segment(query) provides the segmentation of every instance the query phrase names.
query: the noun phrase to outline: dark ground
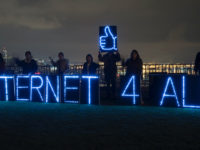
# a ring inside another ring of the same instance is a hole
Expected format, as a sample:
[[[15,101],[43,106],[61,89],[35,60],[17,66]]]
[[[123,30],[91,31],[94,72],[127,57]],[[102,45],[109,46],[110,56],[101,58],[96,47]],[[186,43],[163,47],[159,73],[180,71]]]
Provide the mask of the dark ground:
[[[0,145],[1,149],[28,149],[63,149],[67,150],[72,149],[98,150],[103,149],[119,149],[123,150],[136,149],[200,149],[200,110],[196,109],[171,108],[139,106],[94,106],[74,104],[54,104],[15,102],[0,102]]]

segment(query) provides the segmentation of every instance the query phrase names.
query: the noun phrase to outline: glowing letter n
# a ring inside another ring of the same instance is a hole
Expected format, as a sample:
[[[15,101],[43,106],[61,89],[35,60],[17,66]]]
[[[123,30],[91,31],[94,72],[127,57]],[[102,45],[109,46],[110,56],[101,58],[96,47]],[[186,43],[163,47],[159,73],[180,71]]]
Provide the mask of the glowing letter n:
[[[52,91],[54,98],[55,96],[56,102],[59,102],[59,76],[57,76],[56,92],[56,94],[53,87],[48,76],[46,76],[46,102],[49,102],[49,86],[51,91]]]

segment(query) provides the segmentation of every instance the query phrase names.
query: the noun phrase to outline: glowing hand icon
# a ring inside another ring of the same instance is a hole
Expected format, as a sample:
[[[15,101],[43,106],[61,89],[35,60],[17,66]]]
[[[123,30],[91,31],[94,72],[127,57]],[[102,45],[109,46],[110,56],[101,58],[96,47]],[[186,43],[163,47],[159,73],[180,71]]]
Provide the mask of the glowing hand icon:
[[[100,46],[101,49],[106,51],[113,50],[117,50],[116,41],[117,40],[117,36],[114,36],[112,32],[111,31],[109,26],[106,26],[104,29],[104,31],[105,35],[101,36],[100,37],[100,42],[99,40]]]

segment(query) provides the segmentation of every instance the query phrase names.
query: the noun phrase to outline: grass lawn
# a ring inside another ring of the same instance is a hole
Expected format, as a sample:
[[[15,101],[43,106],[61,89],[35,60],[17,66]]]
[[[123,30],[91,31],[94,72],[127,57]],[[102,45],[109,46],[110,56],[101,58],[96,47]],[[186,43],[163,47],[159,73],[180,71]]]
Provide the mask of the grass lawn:
[[[20,102],[0,102],[0,145],[1,149],[10,149],[14,150],[19,149],[63,149],[67,150],[72,149],[83,149],[87,150],[116,149],[126,150],[131,149],[200,149],[200,110],[196,109],[169,108],[159,107],[135,106],[94,106],[74,104],[52,104]]]

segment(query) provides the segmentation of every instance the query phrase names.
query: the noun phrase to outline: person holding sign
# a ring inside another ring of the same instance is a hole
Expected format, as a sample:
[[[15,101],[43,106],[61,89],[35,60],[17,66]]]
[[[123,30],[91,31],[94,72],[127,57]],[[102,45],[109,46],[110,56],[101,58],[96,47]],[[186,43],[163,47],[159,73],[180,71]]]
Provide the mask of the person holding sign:
[[[120,55],[118,52],[117,45],[117,27],[115,26],[101,26],[99,29],[99,45],[100,51],[98,56],[99,60],[100,61],[104,62],[104,69],[105,79],[107,86],[107,97],[113,96],[111,97],[114,98],[115,98],[116,80],[117,69],[116,62],[120,61],[121,60]],[[101,52],[106,52],[106,54],[102,55]],[[109,86],[112,85],[111,87]]]
[[[117,62],[121,60],[120,55],[118,52],[109,52],[103,55],[102,55],[100,51],[98,56],[99,60],[100,61],[104,62],[104,69],[105,79],[107,86],[107,97],[111,96],[110,95],[114,98],[115,98],[116,80],[117,69],[116,62]],[[111,83],[112,87],[110,87],[110,85]],[[111,90],[111,94],[110,92]]]

